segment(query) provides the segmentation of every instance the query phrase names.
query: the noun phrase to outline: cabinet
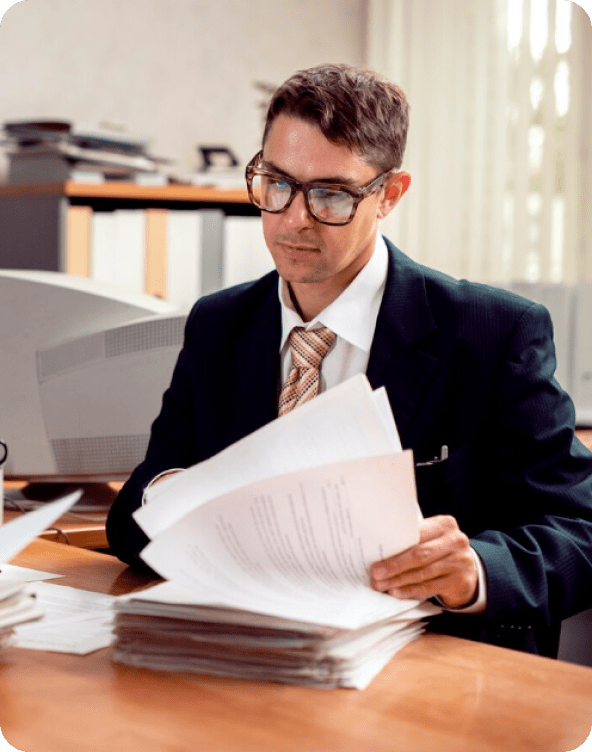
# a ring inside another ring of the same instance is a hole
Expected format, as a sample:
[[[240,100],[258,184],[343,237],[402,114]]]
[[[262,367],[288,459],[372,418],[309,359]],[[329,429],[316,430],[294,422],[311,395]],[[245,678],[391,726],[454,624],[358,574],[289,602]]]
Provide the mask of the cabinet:
[[[175,278],[181,278],[186,264],[190,276],[194,259],[198,256],[199,276],[198,295],[210,292],[241,279],[232,279],[225,244],[225,224],[227,219],[259,217],[259,210],[249,202],[246,189],[222,189],[176,185],[146,186],[123,182],[91,184],[67,181],[56,183],[5,186],[0,188],[0,268],[48,270],[93,277],[169,299],[176,297],[171,287]],[[265,257],[259,248],[259,258],[250,276],[257,276],[267,270]],[[187,238],[199,238],[199,248],[183,241],[183,232]],[[176,271],[171,266],[171,257],[176,253]],[[195,220],[192,232],[190,226],[190,216]],[[110,273],[114,280],[105,279]]]

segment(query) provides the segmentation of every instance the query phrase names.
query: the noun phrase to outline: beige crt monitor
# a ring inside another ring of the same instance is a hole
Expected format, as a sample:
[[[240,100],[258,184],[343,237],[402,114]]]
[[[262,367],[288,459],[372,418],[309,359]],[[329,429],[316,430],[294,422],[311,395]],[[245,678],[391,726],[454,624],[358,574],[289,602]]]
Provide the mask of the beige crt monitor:
[[[169,384],[182,343],[186,314],[156,314],[109,327],[101,331],[66,340],[37,352],[37,370],[44,427],[56,474],[62,478],[85,477],[97,481],[127,478],[132,470],[145,456],[151,424],[159,411],[163,393]]]
[[[148,348],[152,365],[139,362],[132,352],[120,354],[117,379],[120,391],[111,383],[109,369],[96,360],[84,362],[83,351],[94,343],[92,358],[96,356],[96,343],[101,340],[122,341],[123,335],[108,335],[127,324],[169,315],[177,310],[173,306],[150,296],[130,293],[95,281],[55,272],[0,270],[0,437],[8,444],[9,452],[4,477],[41,481],[90,482],[123,478],[130,472],[143,450],[138,439],[133,452],[122,455],[111,446],[108,459],[102,458],[99,471],[97,452],[102,439],[116,437],[121,450],[123,436],[148,436],[150,424],[159,410],[161,396],[168,383],[180,345],[180,333],[184,316],[177,313],[177,326],[162,325],[157,346]],[[122,397],[136,393],[136,399],[130,399],[126,411],[121,410]],[[142,336],[142,326],[130,330]]]

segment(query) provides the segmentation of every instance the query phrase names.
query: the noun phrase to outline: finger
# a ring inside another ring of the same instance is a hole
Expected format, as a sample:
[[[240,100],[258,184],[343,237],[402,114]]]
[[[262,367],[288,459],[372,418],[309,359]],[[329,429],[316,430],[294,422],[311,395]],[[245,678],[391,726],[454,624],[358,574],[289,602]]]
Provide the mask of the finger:
[[[428,568],[407,574],[395,579],[383,592],[399,598],[408,598],[421,599],[436,596],[448,607],[455,608],[463,606],[474,600],[479,584],[479,577],[474,555],[470,551],[468,556],[452,556]]]
[[[471,546],[468,538],[454,523],[454,527],[438,537],[430,538],[394,556],[372,565],[370,572],[373,583],[381,583],[405,572],[420,569],[429,565],[440,559],[445,558],[451,554],[467,552]]]
[[[389,578],[381,583],[381,589],[387,591],[391,588],[399,588],[431,581],[437,579],[448,576],[469,563],[460,559],[453,554],[443,558],[439,558],[432,562],[424,566],[414,569],[410,569]]]
[[[373,587],[382,592],[387,592],[391,589],[420,583],[443,577],[473,564],[473,559],[470,549],[466,554],[461,551],[449,551],[420,566],[409,568],[380,580],[372,580]]]
[[[420,543],[442,536],[451,531],[459,529],[456,519],[451,515],[437,515],[423,519],[420,525],[419,529],[420,537]]]
[[[447,577],[442,577],[391,589],[385,592],[389,595],[401,599],[408,599],[423,600],[438,596],[441,592],[449,589],[450,583]]]

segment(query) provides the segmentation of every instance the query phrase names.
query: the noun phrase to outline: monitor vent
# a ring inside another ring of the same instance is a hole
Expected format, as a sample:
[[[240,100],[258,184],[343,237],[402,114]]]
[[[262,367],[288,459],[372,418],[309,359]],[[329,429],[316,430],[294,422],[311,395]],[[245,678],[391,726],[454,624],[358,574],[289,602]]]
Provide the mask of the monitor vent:
[[[63,475],[109,475],[128,474],[144,459],[150,435],[141,435],[87,437],[68,439],[55,439],[51,441],[52,449],[58,474]]]
[[[128,353],[168,346],[182,346],[185,321],[184,317],[179,316],[138,323],[107,331],[105,335],[106,357],[116,357]]]
[[[105,358],[104,336],[103,332],[74,340],[37,353],[37,365],[39,382],[87,363]]]

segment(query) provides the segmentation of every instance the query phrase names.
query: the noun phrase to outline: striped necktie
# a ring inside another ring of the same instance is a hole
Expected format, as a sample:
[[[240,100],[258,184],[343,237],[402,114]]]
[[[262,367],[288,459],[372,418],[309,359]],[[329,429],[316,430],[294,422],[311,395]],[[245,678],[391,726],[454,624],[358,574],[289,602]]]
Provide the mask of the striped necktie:
[[[279,398],[279,406],[278,415],[283,415],[317,395],[320,387],[320,365],[336,339],[336,334],[326,327],[318,328],[308,331],[301,327],[295,327],[291,332],[289,337],[292,359],[292,366]]]

